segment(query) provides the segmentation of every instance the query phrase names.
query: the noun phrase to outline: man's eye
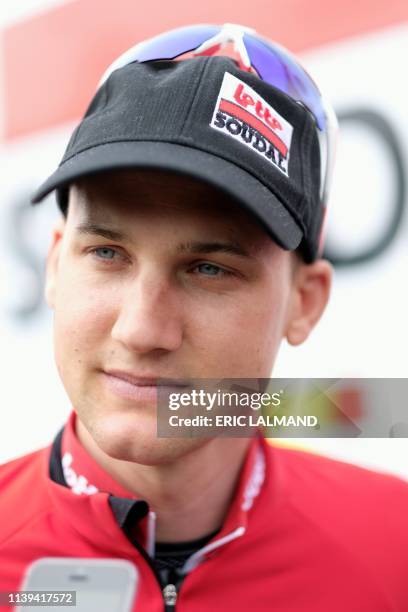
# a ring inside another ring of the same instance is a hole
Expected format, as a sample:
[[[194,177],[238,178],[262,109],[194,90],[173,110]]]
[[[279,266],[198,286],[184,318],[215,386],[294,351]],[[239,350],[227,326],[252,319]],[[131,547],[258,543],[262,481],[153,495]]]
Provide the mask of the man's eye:
[[[232,273],[225,269],[218,266],[214,264],[206,263],[201,263],[196,266],[195,269],[198,270],[200,274],[207,276],[219,277],[231,275]]]
[[[96,248],[95,248],[90,251],[97,259],[101,259],[106,261],[110,261],[114,259],[115,255],[118,254],[116,250],[112,248],[108,247],[98,247]]]

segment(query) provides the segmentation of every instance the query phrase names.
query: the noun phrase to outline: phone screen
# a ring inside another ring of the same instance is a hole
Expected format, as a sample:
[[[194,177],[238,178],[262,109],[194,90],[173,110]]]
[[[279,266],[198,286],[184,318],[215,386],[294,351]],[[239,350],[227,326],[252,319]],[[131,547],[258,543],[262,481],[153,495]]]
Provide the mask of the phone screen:
[[[85,559],[63,558],[44,558],[33,562],[28,569],[22,586],[21,591],[33,591],[37,593],[60,593],[75,592],[75,604],[69,602],[68,596],[59,595],[61,603],[53,603],[52,607],[58,606],[58,611],[77,612],[129,612],[133,609],[135,596],[137,591],[138,574],[136,568],[128,561],[116,559]],[[44,600],[37,600],[35,607],[36,612],[50,612],[50,603],[42,605]],[[32,612],[33,605],[26,605],[22,601],[20,605],[15,608],[16,612]]]

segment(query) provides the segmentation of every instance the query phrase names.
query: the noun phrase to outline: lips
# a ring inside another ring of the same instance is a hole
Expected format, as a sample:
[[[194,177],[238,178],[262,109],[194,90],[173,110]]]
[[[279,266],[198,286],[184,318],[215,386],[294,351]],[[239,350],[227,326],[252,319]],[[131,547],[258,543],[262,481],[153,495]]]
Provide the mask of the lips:
[[[118,370],[105,370],[104,372],[110,376],[112,376],[130,383],[136,386],[157,386],[157,384],[159,377],[155,376],[136,376],[127,372],[122,371]]]
[[[152,374],[141,376],[125,371],[113,369],[105,370],[103,372],[108,375],[127,382],[135,386],[142,387],[156,387],[158,386],[185,387],[189,385],[186,379],[177,378],[163,375],[152,375]]]
[[[182,388],[185,390],[188,385],[186,381],[180,379],[164,377],[150,373],[143,376],[125,370],[113,369],[101,371],[104,386],[108,393],[124,401],[141,406],[151,405],[152,406],[157,406],[159,395],[159,389],[163,390],[166,395],[172,393],[180,393]]]

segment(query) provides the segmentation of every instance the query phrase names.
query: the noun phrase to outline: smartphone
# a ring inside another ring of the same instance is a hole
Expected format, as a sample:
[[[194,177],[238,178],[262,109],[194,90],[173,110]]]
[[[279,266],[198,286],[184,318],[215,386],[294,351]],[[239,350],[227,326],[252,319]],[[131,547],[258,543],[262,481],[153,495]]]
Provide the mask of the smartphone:
[[[49,612],[57,606],[58,612],[66,611],[75,612],[132,612],[134,605],[138,583],[138,574],[136,569],[129,561],[117,559],[47,558],[38,559],[29,566],[20,589],[21,591],[60,592],[64,593],[68,591],[75,592],[76,598],[76,606],[72,602],[72,598],[61,596],[57,604],[54,594],[54,600],[50,599],[50,595],[41,595],[30,605],[24,605],[25,601],[16,602],[15,612],[33,612],[33,603],[37,612]],[[41,606],[42,597],[47,597],[48,605]],[[24,597],[31,597],[28,593]]]

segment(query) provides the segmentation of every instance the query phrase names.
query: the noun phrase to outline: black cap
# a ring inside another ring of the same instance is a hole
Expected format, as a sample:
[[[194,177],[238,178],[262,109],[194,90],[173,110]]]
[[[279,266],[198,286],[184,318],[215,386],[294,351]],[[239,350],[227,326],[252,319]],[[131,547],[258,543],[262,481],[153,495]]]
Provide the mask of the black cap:
[[[320,158],[317,131],[313,117],[303,106],[250,72],[244,71],[231,58],[216,56],[176,61],[133,62],[113,72],[96,93],[83,119],[72,135],[59,167],[35,192],[31,202],[37,203],[56,188],[60,206],[64,205],[69,184],[83,176],[111,170],[129,168],[160,169],[185,174],[206,182],[222,190],[257,217],[266,230],[281,247],[292,250],[300,246],[305,260],[310,262],[316,258],[323,211],[319,196],[320,174]]]

